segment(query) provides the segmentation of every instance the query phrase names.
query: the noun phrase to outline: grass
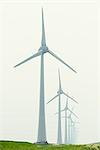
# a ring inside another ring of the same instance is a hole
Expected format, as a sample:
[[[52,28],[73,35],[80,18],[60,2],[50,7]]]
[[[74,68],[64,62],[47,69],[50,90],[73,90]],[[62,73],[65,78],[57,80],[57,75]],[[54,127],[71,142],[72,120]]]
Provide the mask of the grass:
[[[83,145],[54,145],[50,144],[46,145],[39,145],[26,142],[18,142],[4,141],[0,141],[0,150],[100,150],[100,144]]]

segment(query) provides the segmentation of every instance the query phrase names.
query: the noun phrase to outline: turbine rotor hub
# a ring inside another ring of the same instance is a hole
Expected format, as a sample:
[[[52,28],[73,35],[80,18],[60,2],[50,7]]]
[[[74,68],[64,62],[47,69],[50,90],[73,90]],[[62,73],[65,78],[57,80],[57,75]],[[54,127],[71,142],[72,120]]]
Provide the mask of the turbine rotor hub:
[[[60,94],[63,94],[63,91],[61,89]]]
[[[44,53],[46,53],[48,51],[48,47],[44,45],[43,45],[39,48],[39,52],[40,51]]]
[[[58,94],[63,94],[63,91],[61,90],[56,93]]]

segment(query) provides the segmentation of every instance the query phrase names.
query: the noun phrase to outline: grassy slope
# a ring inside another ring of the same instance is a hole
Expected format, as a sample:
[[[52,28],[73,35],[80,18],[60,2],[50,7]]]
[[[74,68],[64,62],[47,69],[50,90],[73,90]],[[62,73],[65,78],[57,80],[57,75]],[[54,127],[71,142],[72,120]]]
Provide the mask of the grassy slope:
[[[56,145],[38,145],[25,142],[13,142],[1,141],[0,144],[0,150],[100,150],[100,145],[96,144],[98,145],[93,144],[91,145],[58,145],[60,146]]]

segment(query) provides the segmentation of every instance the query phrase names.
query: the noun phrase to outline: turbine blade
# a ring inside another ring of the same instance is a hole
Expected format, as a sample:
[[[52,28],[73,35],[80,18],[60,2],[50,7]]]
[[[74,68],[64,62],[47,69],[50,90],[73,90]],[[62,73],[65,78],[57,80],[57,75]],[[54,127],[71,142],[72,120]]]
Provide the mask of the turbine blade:
[[[62,112],[66,110],[67,109],[63,109],[63,110],[60,111]]]
[[[61,111],[61,112],[66,111],[68,110],[68,106],[64,106],[66,107],[62,110]]]
[[[47,104],[51,102],[53,100],[59,96],[59,94],[57,94],[57,95],[53,97],[50,101],[47,102]]]
[[[66,110],[68,109],[64,108],[64,109],[60,111],[62,112]],[[57,113],[59,112],[55,113],[55,114],[59,114]]]
[[[59,90],[61,90],[61,83],[60,74],[60,70],[58,69],[59,81]]]
[[[68,109],[71,113],[72,114],[77,118],[78,118],[78,116],[68,108]]]
[[[64,109],[59,112],[61,112],[66,111]],[[59,113],[57,112],[54,114],[57,115]]]
[[[17,67],[26,62],[32,59],[33,58],[34,58],[40,55],[42,53],[39,52],[35,54],[21,62],[14,66],[15,67]]]
[[[42,37],[41,44],[42,46],[46,46],[46,44],[45,31],[44,20],[43,7],[42,10]]]
[[[63,94],[75,102],[78,103],[77,101],[64,92],[63,93]]]
[[[64,62],[64,61],[51,51],[49,49],[48,51],[49,53],[61,62],[69,68],[74,72],[77,73],[74,69]]]

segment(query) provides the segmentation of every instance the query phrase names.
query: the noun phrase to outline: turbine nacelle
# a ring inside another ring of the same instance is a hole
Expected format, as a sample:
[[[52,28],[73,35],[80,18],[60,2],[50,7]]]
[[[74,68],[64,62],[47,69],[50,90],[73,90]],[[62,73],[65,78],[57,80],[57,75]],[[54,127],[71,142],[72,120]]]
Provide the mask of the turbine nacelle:
[[[48,52],[48,47],[44,45],[40,47],[38,51],[41,52],[45,53]]]
[[[57,94],[63,94],[63,90],[59,90],[58,92],[57,90]]]

